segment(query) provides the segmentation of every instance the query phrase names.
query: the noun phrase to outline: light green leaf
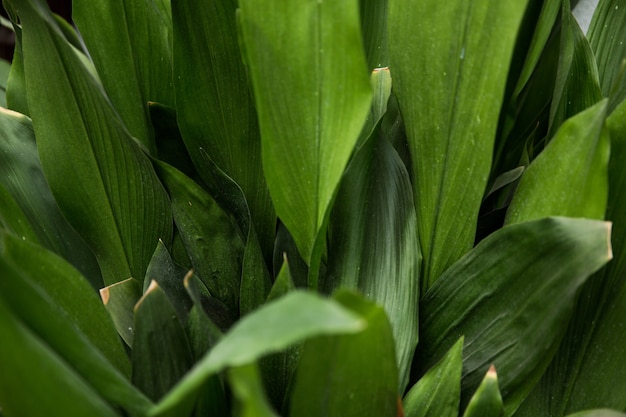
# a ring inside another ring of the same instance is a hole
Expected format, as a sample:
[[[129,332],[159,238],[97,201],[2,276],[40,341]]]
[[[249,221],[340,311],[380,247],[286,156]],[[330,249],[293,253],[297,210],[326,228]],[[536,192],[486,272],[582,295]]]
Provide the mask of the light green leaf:
[[[325,1],[307,0],[288,2],[273,0],[241,0],[240,5],[241,29],[261,127],[263,168],[277,214],[291,233],[305,262],[314,263],[314,245],[323,228],[332,199],[370,108],[371,95],[360,32],[358,2],[354,0]],[[310,284],[315,289],[316,275]]]
[[[63,213],[95,253],[101,268],[105,284],[109,285],[132,276],[139,277],[143,275],[160,237],[166,243],[171,239],[172,223],[168,198],[157,178],[149,161],[127,131],[97,83],[67,42],[42,0],[10,0],[19,11],[23,29],[24,66],[28,96],[38,98],[29,102],[39,153],[46,178]]]
[[[119,416],[89,385],[85,384],[83,379],[69,368],[65,362],[48,348],[41,340],[22,324],[5,303],[4,298],[0,298],[0,331],[4,340],[0,345],[0,402],[3,414],[9,416],[27,416],[48,415],[51,411],[67,417],[114,417]],[[4,260],[0,260],[0,264],[4,264]]]
[[[420,343],[416,356],[419,369],[426,370],[464,334],[465,340],[462,391],[462,404],[466,404],[492,363],[499,369],[501,387],[507,417],[515,410],[541,377],[557,349],[571,316],[579,289],[589,276],[611,259],[610,236],[610,223],[598,221],[557,217],[516,224],[501,229],[480,242],[476,247],[452,266],[420,301],[421,316]]]
[[[102,279],[96,259],[84,242],[63,216],[46,181],[38,155],[32,123],[28,117],[12,111],[0,108],[0,182],[12,196],[28,219],[28,222],[38,238],[31,242],[39,243],[68,260],[88,278],[94,288],[101,288]]]
[[[444,271],[472,247],[480,204],[487,184],[499,115],[505,89],[508,66],[512,55],[516,35],[527,4],[527,0],[503,2],[499,0],[459,1],[443,2],[435,0],[389,0],[389,29],[390,67],[396,93],[404,121],[412,158],[414,195],[418,219],[418,233],[424,258],[422,279],[426,288],[433,284]]]
[[[237,2],[232,0],[216,0],[199,4],[193,0],[177,0],[172,3],[174,38],[174,79],[178,122],[186,145],[194,164],[205,182],[210,183],[206,172],[201,169],[205,162],[199,149],[207,153],[217,166],[243,190],[265,259],[270,259],[275,230],[276,217],[263,174],[261,155],[261,142],[256,112],[239,46],[236,16]]]
[[[135,319],[132,362],[133,369],[132,376],[132,383],[142,390],[147,396],[156,401],[163,397],[183,376],[192,367],[192,353],[182,325],[174,307],[156,281],[152,280],[145,293],[135,307]]]
[[[626,6],[622,0],[601,0],[598,4],[588,31],[588,35],[591,46],[597,61],[602,92],[605,97],[609,97],[609,113],[613,111],[626,97]]]
[[[351,333],[361,331],[366,324],[363,318],[347,310],[332,300],[326,300],[316,295],[300,291],[295,291],[275,301],[267,304],[240,320],[208,354],[192,369],[178,385],[173,388],[151,412],[149,416],[158,416],[167,415],[189,396],[194,394],[207,378],[226,368],[249,364],[263,356],[283,349],[299,341],[322,334]]]
[[[8,235],[3,237],[3,252],[0,263],[1,267],[0,293],[3,298],[2,302],[15,313],[14,325],[25,326],[25,331],[38,339],[47,352],[45,356],[52,355],[55,359],[47,359],[51,362],[62,360],[67,370],[80,376],[80,385],[84,385],[112,404],[121,406],[134,413],[144,413],[150,405],[149,400],[133,387],[126,378],[130,371],[129,362],[109,317],[88,282],[70,265],[53,253]],[[3,357],[30,364],[40,364],[24,352]],[[20,344],[6,333],[2,333],[7,345]],[[10,375],[18,375],[7,371],[3,363],[2,370]],[[25,364],[16,364],[19,368]],[[45,366],[56,366],[52,363]]]
[[[234,395],[235,401],[233,417],[279,417],[271,408],[267,402],[258,369],[256,365],[252,364],[229,369],[227,374],[230,385]]]
[[[607,101],[603,101],[565,122],[543,152],[533,161],[523,175],[507,213],[506,225],[551,216],[587,217],[603,220],[608,196],[609,135],[604,127]]]
[[[459,413],[459,406],[460,400],[463,344],[463,337],[461,337],[437,364],[428,370],[409,391],[403,400],[403,404],[406,417],[457,417]]]
[[[328,271],[323,288],[328,294],[340,287],[358,290],[384,307],[393,329],[400,380],[400,391],[404,390],[408,381],[411,361],[418,341],[418,320],[420,253],[417,235],[416,216],[409,174],[394,148],[378,129],[353,158],[345,174],[336,198],[329,229],[328,258]]]
[[[494,366],[491,366],[477,390],[471,399],[462,417],[500,417],[504,415],[504,407],[502,397],[499,388],[497,374]]]
[[[344,335],[339,334],[316,337],[305,342],[290,392],[290,417],[370,417],[390,416],[397,411],[398,384],[398,373],[395,357],[391,327],[383,308],[352,293],[340,292],[333,297],[342,305],[360,315],[367,323],[367,328],[360,333]]]
[[[573,414],[569,414],[567,417],[626,417],[626,414],[618,411],[606,409],[598,409],[594,410],[591,410],[578,412]]]
[[[171,64],[171,14],[168,1],[156,0],[129,1],[121,0],[75,0],[72,4],[72,16],[89,51],[107,94],[130,133],[148,148],[152,154],[155,150],[154,137],[148,111],[148,101],[155,101],[169,105],[174,105],[174,97]]]

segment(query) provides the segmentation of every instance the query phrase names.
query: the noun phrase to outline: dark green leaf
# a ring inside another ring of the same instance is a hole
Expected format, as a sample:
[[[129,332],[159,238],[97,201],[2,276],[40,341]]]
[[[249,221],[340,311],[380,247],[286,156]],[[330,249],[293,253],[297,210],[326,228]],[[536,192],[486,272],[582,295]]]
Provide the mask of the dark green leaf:
[[[457,417],[459,413],[459,406],[461,390],[461,379],[463,344],[463,337],[461,337],[438,363],[433,366],[409,391],[403,400],[403,404],[406,417]]]
[[[238,417],[278,417],[268,404],[264,394],[263,387],[258,369],[255,364],[250,365],[235,367],[228,370],[228,379],[235,398],[235,403],[233,416]]]
[[[154,101],[173,106],[174,102],[171,63],[171,15],[169,3],[161,0],[126,1],[122,0],[75,0],[72,5],[73,9],[72,17],[77,26],[93,60],[108,96],[132,136],[138,139],[153,153],[155,149],[154,139],[150,122],[148,107],[148,101]]]
[[[626,417],[626,414],[617,411],[606,409],[598,409],[594,410],[591,410],[579,412],[572,414],[570,414],[566,417]]]
[[[64,37],[42,0],[11,0],[19,11],[23,29],[23,47],[27,94],[38,99],[29,102],[39,153],[46,178],[63,213],[95,253],[101,268],[105,284],[109,285],[132,276],[143,276],[159,238],[168,243],[172,233],[172,221],[168,198],[157,178],[149,161],[124,126],[97,83]]]
[[[436,0],[391,0],[389,4],[389,42],[392,79],[405,124],[412,158],[414,196],[418,219],[418,233],[424,258],[422,279],[426,288],[433,284],[444,271],[472,247],[480,205],[487,183],[499,114],[505,88],[508,65],[512,55],[516,34],[528,1],[524,0],[507,2],[492,0],[443,2]]]
[[[360,9],[361,23],[363,34],[363,40],[368,66],[370,70],[389,66],[389,61],[387,41],[387,24],[388,0],[360,0]]]
[[[421,323],[420,343],[417,355],[420,369],[426,370],[464,334],[465,340],[462,391],[462,404],[466,404],[490,365],[494,364],[500,371],[500,383],[507,416],[513,412],[543,374],[556,350],[571,316],[579,289],[590,275],[611,259],[610,223],[584,219],[548,218],[509,226],[490,235],[450,268],[425,295],[420,303]]]
[[[383,308],[354,294],[347,292],[340,292],[333,297],[345,307],[360,315],[367,323],[367,328],[362,332],[350,335],[335,335],[321,336],[305,342],[291,391],[290,415],[296,417],[349,417],[353,416],[366,417],[390,416],[396,411],[398,390],[398,373],[395,357],[391,327]]]
[[[142,296],[142,288],[140,283],[133,278],[125,280],[106,287],[100,290],[100,295],[104,306],[110,315],[117,331],[128,346],[133,346],[134,328],[134,308],[136,304]]]
[[[192,366],[192,354],[184,330],[175,310],[164,291],[160,287],[157,282],[153,280],[145,293],[135,307],[135,321],[132,362],[133,367],[132,374],[133,384],[137,386],[153,400],[158,400],[174,386]]]
[[[241,29],[258,111],[262,137],[264,171],[277,213],[293,237],[303,258],[309,263],[313,260],[315,242],[323,228],[332,199],[370,108],[371,95],[361,38],[357,0],[346,0],[327,2],[308,0],[287,3],[276,0],[241,0],[240,5]],[[317,287],[314,276],[311,287]]]
[[[392,325],[400,378],[400,391],[404,390],[408,380],[411,361],[418,341],[418,318],[420,254],[412,189],[408,172],[391,144],[378,132],[362,147],[351,162],[340,186],[331,218],[330,235],[328,247],[328,276],[323,289],[329,293],[340,287],[356,289],[383,306]]]
[[[201,168],[206,163],[199,149],[207,153],[217,166],[241,188],[250,207],[251,220],[257,233],[264,257],[270,260],[275,228],[275,214],[263,174],[261,156],[261,143],[256,113],[248,82],[247,73],[241,58],[238,40],[236,16],[237,2],[232,0],[217,0],[203,3],[200,7],[194,0],[177,0],[172,3],[174,35],[174,78],[179,125],[192,160],[206,183],[212,182]]]

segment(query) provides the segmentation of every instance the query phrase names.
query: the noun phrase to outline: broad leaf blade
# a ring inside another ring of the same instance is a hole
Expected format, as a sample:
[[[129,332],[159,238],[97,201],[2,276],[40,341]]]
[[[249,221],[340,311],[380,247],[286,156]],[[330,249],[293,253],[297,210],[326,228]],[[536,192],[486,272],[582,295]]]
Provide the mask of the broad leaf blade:
[[[608,193],[609,136],[607,131],[604,127],[606,115],[606,99],[591,108],[566,121],[546,148],[530,165],[523,175],[507,213],[506,223],[510,224],[552,216],[585,217],[599,219],[604,218]]]
[[[335,299],[347,308],[362,316],[367,322],[367,327],[363,332],[349,335],[331,335],[318,337],[305,342],[291,390],[290,407],[290,417],[376,417],[392,415],[397,410],[398,376],[391,327],[382,308],[351,293],[343,292],[335,295]]]
[[[37,144],[44,172],[62,212],[95,253],[101,268],[105,284],[109,285],[132,276],[139,277],[143,275],[159,238],[166,242],[172,238],[171,213],[167,196],[159,182],[148,159],[135,143],[95,81],[66,41],[44,4],[39,0],[19,0],[11,2],[20,10],[23,29],[23,46],[27,94],[34,99],[29,104],[37,139]]]
[[[139,139],[151,152],[155,151],[154,137],[148,111],[148,101],[155,101],[169,105],[174,105],[171,63],[171,14],[168,2],[161,0],[128,1],[122,0],[74,0],[72,17],[77,26],[93,60],[107,94],[132,136]]]
[[[292,235],[305,261],[310,262],[318,234],[323,227],[329,206],[369,110],[371,96],[359,28],[358,5],[356,0],[329,1],[305,0],[296,2],[244,0],[240,2],[242,34],[256,101],[262,136],[262,152],[264,172],[277,213]]]
[[[548,218],[506,227],[490,235],[450,268],[423,298],[420,304],[421,322],[420,344],[417,355],[422,370],[429,368],[461,335],[465,336],[463,387],[463,405],[467,403],[490,365],[494,364],[500,371],[500,383],[507,416],[512,413],[535,385],[549,364],[567,327],[579,289],[590,275],[611,259],[610,223],[584,219]]]
[[[385,308],[393,329],[401,386],[400,391],[404,390],[408,380],[411,361],[418,341],[418,318],[420,254],[412,189],[408,173],[397,153],[385,137],[380,136],[379,130],[359,151],[351,162],[341,184],[331,217],[328,250],[328,275],[323,289],[329,293],[340,287],[357,289],[371,299],[379,303]]]
[[[404,409],[406,417],[457,417],[459,413],[459,408],[461,389],[462,357],[463,349],[463,337],[461,337],[438,363],[433,366],[407,393],[403,401]]]
[[[341,307],[338,303],[323,299],[318,296],[300,291],[295,291],[274,302],[268,304],[239,321],[224,337],[151,412],[151,416],[171,415],[178,405],[195,392],[207,378],[225,368],[249,364],[267,354],[279,351],[297,342],[316,335],[359,332],[365,325],[364,320],[359,316]]]
[[[416,2],[409,0],[391,0],[389,4],[389,41],[392,79],[405,124],[411,153],[419,236],[424,259],[422,280],[427,288],[435,282],[442,272],[472,247],[480,204],[487,184],[500,108],[503,98],[509,61],[512,55],[515,38],[527,1],[482,0],[473,2],[428,0]]]

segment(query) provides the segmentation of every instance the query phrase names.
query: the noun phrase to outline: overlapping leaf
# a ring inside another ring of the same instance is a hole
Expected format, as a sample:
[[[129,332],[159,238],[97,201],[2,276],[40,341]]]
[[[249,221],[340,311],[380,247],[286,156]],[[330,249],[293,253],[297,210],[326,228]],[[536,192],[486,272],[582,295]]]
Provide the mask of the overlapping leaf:
[[[472,247],[480,203],[487,183],[500,108],[503,98],[509,61],[512,55],[515,38],[527,1],[504,2],[495,0],[441,2],[433,0],[415,2],[408,0],[390,0],[389,5],[389,39],[391,70],[395,90],[404,120],[412,158],[414,195],[417,209],[419,237],[424,258],[423,279],[426,288],[433,284],[442,272]]]
[[[10,2],[19,10],[23,31],[23,48],[27,95],[34,98],[29,103],[42,165],[48,182],[63,213],[95,253],[101,268],[105,284],[109,285],[132,276],[142,276],[159,239],[167,242],[171,239],[172,223],[168,199],[153,170],[150,162],[133,140],[97,83],[67,42],[44,4],[39,0],[18,0]]]

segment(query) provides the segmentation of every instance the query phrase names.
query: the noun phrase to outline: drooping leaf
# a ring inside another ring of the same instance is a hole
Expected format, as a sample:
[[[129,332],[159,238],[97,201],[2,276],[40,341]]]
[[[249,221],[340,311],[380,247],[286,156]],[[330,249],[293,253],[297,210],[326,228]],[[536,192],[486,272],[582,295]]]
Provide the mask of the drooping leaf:
[[[340,292],[333,297],[345,307],[360,315],[367,323],[366,329],[358,334],[321,336],[305,342],[291,391],[289,415],[295,417],[368,417],[391,416],[397,411],[398,375],[391,327],[383,308],[352,293]]]
[[[370,105],[371,95],[360,32],[358,2],[354,0],[323,2],[307,0],[297,2],[242,0],[240,4],[241,30],[254,91],[261,130],[263,167],[276,212],[292,235],[304,260],[311,264],[318,235],[323,228],[331,201],[366,118]],[[316,288],[316,277],[312,277],[311,287]]]
[[[626,98],[626,41],[626,6],[622,0],[603,0],[599,1],[589,28],[588,37],[597,62],[601,86],[603,95],[609,98],[609,114]]]
[[[486,238],[450,268],[422,299],[420,305],[420,344],[416,355],[419,370],[426,370],[464,334],[465,340],[462,391],[462,404],[466,404],[490,365],[494,364],[500,372],[500,384],[505,406],[505,415],[510,415],[536,384],[550,362],[566,329],[573,310],[579,289],[589,276],[611,259],[610,236],[610,224],[599,221],[557,217],[516,224],[503,228]]]
[[[275,301],[267,304],[240,320],[224,337],[163,399],[148,415],[153,416],[172,415],[178,404],[194,394],[206,379],[225,368],[249,364],[267,354],[279,351],[299,341],[322,334],[353,333],[362,330],[365,325],[363,318],[347,310],[334,301],[323,299],[316,295],[300,291],[295,291]]]
[[[75,0],[72,4],[72,18],[78,27],[95,65],[103,85],[115,108],[132,136],[138,139],[152,153],[156,150],[149,116],[148,101],[154,101],[169,105],[174,105],[174,99],[171,64],[172,60],[171,41],[171,13],[169,3],[162,0],[147,0],[130,2],[122,0]]]
[[[179,0],[172,3],[173,26],[174,76],[178,122],[186,145],[194,164],[205,182],[210,183],[206,172],[200,168],[206,163],[200,152],[200,148],[207,153],[217,166],[240,187],[250,208],[251,221],[257,234],[265,259],[270,259],[275,230],[275,214],[262,170],[260,134],[254,104],[248,83],[248,76],[241,57],[238,38],[236,17],[237,1],[219,0],[204,3],[200,6],[193,0]]]
[[[533,161],[523,175],[507,213],[506,225],[551,216],[564,216],[603,219],[608,195],[609,134],[604,127],[606,115],[606,99],[565,122],[543,152]]]
[[[168,243],[172,233],[171,213],[167,195],[159,182],[149,161],[124,126],[100,87],[67,42],[42,0],[10,0],[19,11],[23,30],[24,65],[28,97],[37,97],[29,102],[39,153],[46,178],[64,215],[92,249],[100,265],[105,284],[109,285],[132,276],[138,277],[143,275],[159,238]]]
[[[433,366],[409,391],[403,401],[405,417],[457,417],[459,413],[459,408],[461,389],[462,358],[463,348],[463,337],[461,337],[438,363]]]
[[[418,341],[418,319],[420,252],[417,234],[416,217],[411,184],[408,173],[394,148],[378,130],[353,158],[342,181],[331,216],[330,237],[328,245],[328,275],[323,286],[324,290],[329,293],[340,287],[358,290],[384,307],[392,326],[400,375],[400,391],[404,390],[408,380],[411,361]]]
[[[192,367],[192,354],[183,327],[174,307],[170,302],[168,297],[154,279],[135,307],[135,319],[132,362],[132,378],[133,384],[142,390],[147,396],[156,401],[163,397],[183,376]]]
[[[87,277],[95,288],[102,287],[102,279],[97,262],[93,254],[62,214],[45,179],[38,154],[31,119],[12,111],[0,108],[0,182],[10,193],[28,219],[30,225],[38,237],[35,241],[65,258],[76,267]]]
[[[88,386],[104,399],[112,404],[122,406],[131,412],[144,413],[150,405],[150,401],[134,388],[127,379],[130,370],[129,362],[109,317],[88,282],[72,267],[56,255],[13,236],[4,235],[2,246],[0,291],[4,304],[14,312],[14,326],[25,326],[25,331],[38,339],[37,345],[45,346],[45,356],[53,355],[51,362],[62,360],[68,372],[81,377],[81,385]],[[39,363],[25,353],[4,356],[12,361],[27,363],[39,369]],[[4,346],[19,343],[3,332]],[[10,375],[20,375],[9,373],[3,364],[2,369]],[[25,364],[15,364],[21,368]]]
[[[6,305],[4,297],[0,297],[0,331],[3,336],[3,343],[0,343],[0,401],[2,405],[2,413],[8,416],[25,416],[46,415],[53,411],[67,417],[82,417],[87,415],[97,417],[114,417],[118,415],[91,387],[84,383],[83,379],[69,368],[66,363],[50,350],[42,341],[26,328]]]
[[[505,2],[494,0],[440,2],[433,0],[415,2],[408,0],[389,0],[389,29],[390,67],[395,91],[406,127],[412,160],[414,196],[418,219],[418,233],[424,258],[422,279],[427,289],[442,273],[472,247],[480,204],[487,184],[500,108],[503,99],[508,66],[513,50],[516,34],[528,1]]]
[[[499,388],[497,375],[495,367],[491,366],[477,390],[472,397],[462,417],[502,417],[504,414],[504,407],[502,397]]]

